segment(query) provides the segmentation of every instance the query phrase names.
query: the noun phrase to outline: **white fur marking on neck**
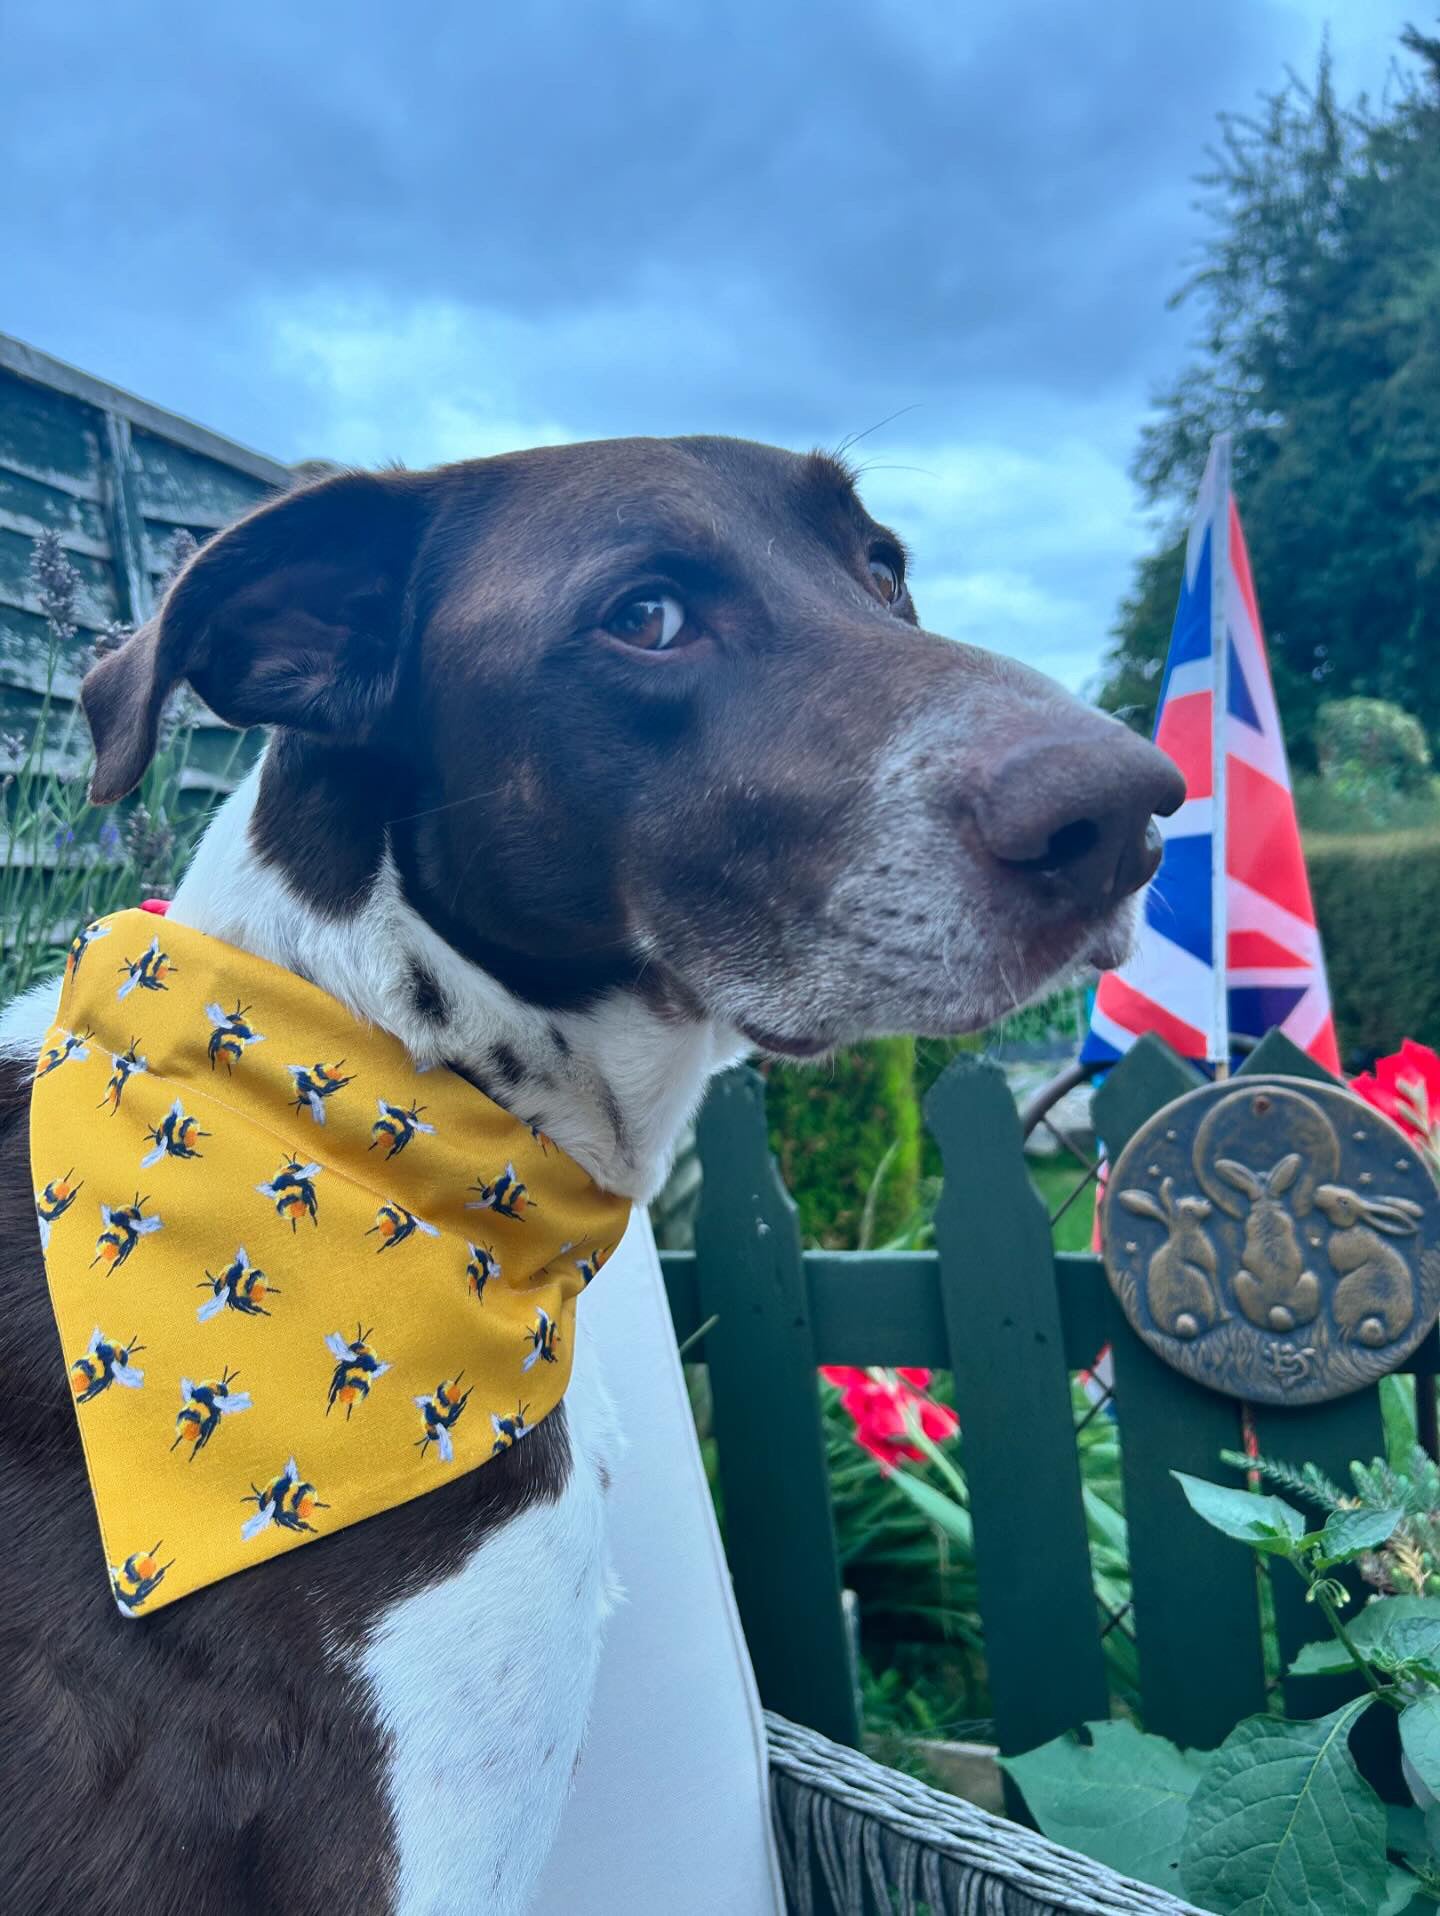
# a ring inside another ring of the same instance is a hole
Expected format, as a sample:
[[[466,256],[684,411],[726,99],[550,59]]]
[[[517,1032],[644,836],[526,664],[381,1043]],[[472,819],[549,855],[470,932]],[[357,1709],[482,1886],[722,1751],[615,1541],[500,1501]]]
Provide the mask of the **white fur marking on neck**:
[[[570,1479],[558,1501],[531,1506],[485,1539],[459,1573],[393,1606],[377,1624],[357,1663],[390,1746],[386,1777],[397,1852],[398,1890],[394,1916],[450,1916],[461,1905],[494,1916],[521,1916],[553,1841],[584,1735],[606,1619],[618,1598],[605,1539],[604,1483],[621,1446],[613,1408],[583,1339],[564,1401],[571,1455]]]
[[[173,917],[314,980],[360,1018],[396,1033],[419,1064],[450,1062],[488,1086],[518,1117],[536,1123],[608,1189],[645,1203],[660,1188],[676,1142],[711,1076],[745,1049],[735,1035],[707,1023],[661,1018],[632,993],[617,990],[588,1012],[547,1013],[521,1001],[438,937],[406,900],[388,853],[366,900],[348,918],[332,919],[314,910],[254,850],[249,829],[261,781],[258,765],[211,823],[173,903]],[[433,977],[448,1007],[442,1019],[427,1017],[417,1008],[412,972],[418,960]],[[520,1079],[497,1084],[491,1059],[498,1047],[520,1060]]]

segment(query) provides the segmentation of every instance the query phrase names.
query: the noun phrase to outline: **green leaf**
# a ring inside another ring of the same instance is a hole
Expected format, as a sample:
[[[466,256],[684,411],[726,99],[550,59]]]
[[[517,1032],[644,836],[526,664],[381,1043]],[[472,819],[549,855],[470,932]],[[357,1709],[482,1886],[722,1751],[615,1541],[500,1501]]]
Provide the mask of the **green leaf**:
[[[1177,1886],[1178,1857],[1189,1802],[1208,1760],[1204,1754],[1180,1750],[1165,1739],[1143,1733],[1125,1721],[1087,1724],[1092,1741],[1088,1746],[1069,1733],[1021,1756],[1000,1759],[1002,1766],[1014,1777],[1044,1835],[1128,1875],[1174,1892]]]
[[[1362,1656],[1386,1671],[1408,1664],[1440,1672],[1440,1599],[1409,1596],[1374,1598],[1347,1624],[1348,1634]],[[1332,1639],[1303,1646],[1290,1665],[1290,1675],[1306,1676],[1349,1674],[1355,1667],[1339,1642]]]
[[[1335,1512],[1328,1519],[1319,1538],[1320,1552],[1327,1566],[1377,1548],[1388,1540],[1405,1514],[1399,1507],[1377,1510],[1365,1509]]]
[[[1372,1599],[1346,1626],[1360,1653],[1388,1667],[1411,1663],[1440,1667],[1440,1598],[1403,1595]]]
[[[1354,1671],[1355,1666],[1343,1646],[1334,1637],[1321,1642],[1306,1644],[1301,1648],[1289,1666],[1289,1674],[1293,1676],[1325,1676],[1344,1675]]]
[[[1219,1916],[1374,1916],[1387,1890],[1385,1807],[1357,1769],[1348,1747],[1350,1729],[1372,1700],[1365,1696],[1316,1721],[1290,1722],[1268,1716],[1252,1717],[1237,1727],[1210,1759],[1191,1802],[1182,1848],[1181,1871],[1185,1895]]]
[[[1082,1488],[1092,1560],[1097,1574],[1125,1577],[1130,1572],[1126,1525],[1123,1516],[1087,1483]]]
[[[1219,1485],[1172,1470],[1193,1510],[1213,1527],[1264,1552],[1288,1552],[1306,1533],[1303,1514],[1280,1498]]]
[[[890,1482],[900,1488],[928,1520],[944,1531],[962,1546],[967,1552],[973,1549],[973,1527],[969,1511],[954,1499],[937,1490],[922,1478],[898,1468],[890,1476]]]
[[[1401,1857],[1416,1871],[1433,1869],[1436,1861],[1422,1812],[1412,1804],[1392,1805],[1386,1807],[1387,1829],[1387,1847],[1391,1854]]]
[[[1417,1442],[1416,1413],[1412,1381],[1391,1373],[1379,1379],[1379,1396],[1387,1460],[1393,1470],[1404,1472],[1409,1470]]]
[[[1440,1797],[1440,1691],[1430,1691],[1407,1705],[1401,1712],[1399,1726],[1402,1748],[1406,1757],[1427,1790],[1435,1797]]]
[[[1405,1869],[1391,1864],[1387,1875],[1384,1899],[1376,1912],[1376,1916],[1401,1916],[1401,1912],[1415,1910],[1415,1898],[1420,1894],[1421,1885],[1417,1877]],[[1433,1904],[1426,1904],[1421,1907],[1433,1908]]]

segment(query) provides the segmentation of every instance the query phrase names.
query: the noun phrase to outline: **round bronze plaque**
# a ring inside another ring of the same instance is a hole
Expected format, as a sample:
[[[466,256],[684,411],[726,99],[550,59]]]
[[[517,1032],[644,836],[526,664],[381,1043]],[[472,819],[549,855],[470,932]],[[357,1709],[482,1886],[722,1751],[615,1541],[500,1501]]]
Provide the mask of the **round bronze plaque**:
[[[1137,1334],[1174,1368],[1217,1391],[1252,1401],[1300,1406],[1342,1396],[1395,1369],[1422,1339],[1440,1310],[1440,1194],[1423,1158],[1392,1122],[1338,1087],[1278,1077],[1234,1080],[1202,1087],[1165,1106],[1134,1136],[1110,1174],[1103,1212],[1105,1262],[1110,1282]]]

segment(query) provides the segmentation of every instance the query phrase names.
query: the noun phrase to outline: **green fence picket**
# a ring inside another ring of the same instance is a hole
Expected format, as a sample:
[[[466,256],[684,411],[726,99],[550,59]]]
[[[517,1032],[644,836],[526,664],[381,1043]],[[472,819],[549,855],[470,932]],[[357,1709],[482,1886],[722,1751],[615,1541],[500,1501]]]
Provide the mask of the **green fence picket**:
[[[1174,1469],[1213,1479],[1224,1476],[1219,1453],[1242,1442],[1241,1407],[1174,1372],[1136,1336],[1112,1296],[1109,1317],[1119,1424],[1143,1722],[1148,1729],[1190,1747],[1213,1748],[1240,1719],[1264,1707],[1265,1683],[1256,1571],[1251,1554],[1194,1517],[1171,1473]],[[1095,1096],[1095,1125],[1112,1163],[1153,1112],[1202,1083],[1199,1074],[1153,1037],[1146,1037],[1116,1066]]]
[[[1047,1215],[1028,1178],[1015,1102],[998,1066],[963,1056],[952,1062],[925,1100],[927,1121],[942,1154],[944,1181],[935,1219],[941,1286],[974,1530],[976,1569],[997,1741],[1007,1755],[1029,1749],[1080,1722],[1108,1715],[1109,1706],[1075,1437],[1072,1401]]]
[[[859,1714],[848,1632],[844,1619],[812,1334],[796,1209],[779,1178],[768,1144],[762,1079],[742,1068],[725,1074],[712,1087],[698,1126],[705,1175],[695,1227],[696,1306],[705,1334],[727,1545],[736,1598],[763,1704],[842,1742],[858,1743]]]
[[[1070,1373],[1090,1365],[1105,1340],[1113,1349],[1142,1712],[1146,1727],[1192,1747],[1212,1747],[1241,1719],[1266,1707],[1259,1580],[1252,1555],[1193,1516],[1172,1478],[1173,1469],[1232,1482],[1219,1453],[1244,1445],[1245,1407],[1174,1372],[1132,1332],[1093,1255],[1054,1255],[1044,1212],[1029,1178],[1014,1099],[996,1066],[962,1056],[932,1089],[926,1115],[945,1164],[933,1252],[801,1252],[796,1215],[767,1148],[762,1081],[751,1071],[730,1072],[714,1086],[698,1128],[704,1172],[694,1251],[663,1256],[676,1328],[692,1360],[709,1363],[729,1559],[762,1698],[783,1713],[852,1743],[859,1733],[853,1659],[843,1612],[815,1369],[821,1364],[948,1367],[954,1375],[975,1540],[976,1573],[997,1739],[1009,1754],[1109,1712],[1073,1420]],[[1263,1453],[1295,1463],[1314,1461],[1343,1483],[1349,1462],[1384,1450],[1377,1390],[1299,1411],[1256,1406],[1247,1415]],[[1112,1161],[1157,1109],[1203,1080],[1155,1038],[1145,1038],[1110,1073],[1095,1099],[1096,1128]],[[1298,1580],[1275,1575],[1272,1586],[1281,1659],[1319,1634]],[[1244,1070],[1323,1080],[1325,1074],[1286,1041],[1271,1035]],[[1285,1683],[1291,1714],[1324,1712],[1349,1685],[1313,1679]],[[1440,1364],[1440,1340],[1432,1335],[1404,1368],[1431,1374]],[[1385,1751],[1365,1748],[1367,1774],[1386,1775]]]
[[[1256,1406],[1251,1416],[1260,1454],[1295,1466],[1311,1462],[1348,1489],[1350,1461],[1369,1461],[1385,1450],[1378,1389],[1368,1388],[1348,1397],[1308,1407]],[[1271,1576],[1281,1668],[1285,1670],[1302,1644],[1327,1636],[1323,1620],[1307,1602],[1299,1577],[1276,1568]],[[1236,1076],[1279,1075],[1332,1085],[1339,1081],[1277,1031],[1267,1035]],[[1283,1679],[1287,1712],[1304,1717],[1325,1714],[1359,1692],[1360,1678],[1291,1678]],[[1340,1573],[1354,1599],[1367,1594],[1357,1574],[1352,1570]],[[1318,1525],[1322,1513],[1310,1510],[1312,1521]]]

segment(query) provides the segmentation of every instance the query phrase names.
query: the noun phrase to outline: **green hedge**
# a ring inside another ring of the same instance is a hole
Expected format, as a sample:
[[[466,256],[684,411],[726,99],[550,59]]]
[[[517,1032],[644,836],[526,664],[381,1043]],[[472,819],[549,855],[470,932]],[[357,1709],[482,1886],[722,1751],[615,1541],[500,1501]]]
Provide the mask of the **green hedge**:
[[[1306,855],[1336,1013],[1342,1059],[1352,1068],[1396,1048],[1405,1036],[1440,1046],[1440,830],[1431,829],[1355,837],[1310,836],[1306,840]]]
[[[871,1241],[877,1245],[898,1232],[911,1218],[918,1202],[921,1152],[921,1122],[915,1087],[915,1047],[913,1039],[881,1039],[838,1054],[819,1068],[770,1064],[765,1069],[771,1142],[786,1185],[798,1204],[806,1242],[836,1248],[852,1248],[859,1242],[867,1194],[886,1153],[895,1147],[878,1190]]]

